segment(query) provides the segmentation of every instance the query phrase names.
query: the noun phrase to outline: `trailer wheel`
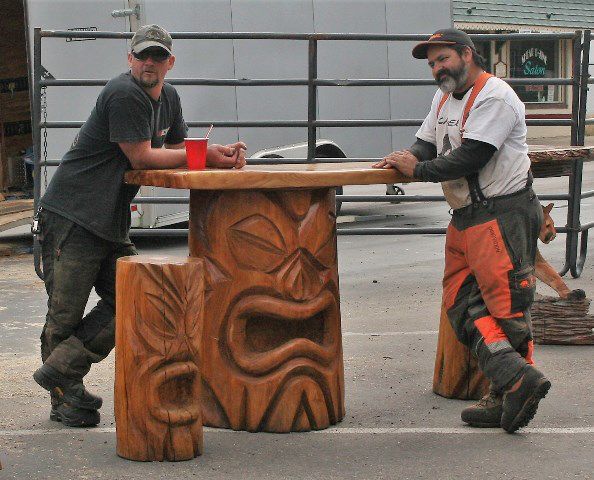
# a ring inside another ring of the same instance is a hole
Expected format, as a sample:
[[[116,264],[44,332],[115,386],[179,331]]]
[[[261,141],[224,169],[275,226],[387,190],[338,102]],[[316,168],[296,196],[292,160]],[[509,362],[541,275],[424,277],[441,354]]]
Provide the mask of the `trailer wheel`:
[[[316,145],[315,158],[317,159],[332,158],[347,158],[345,154],[340,147],[333,142],[328,140],[319,140]],[[273,149],[268,149],[264,151],[258,152],[250,158],[256,158],[281,159],[286,158],[285,156],[275,152],[274,150],[283,152],[287,151],[287,147],[292,147],[288,149],[292,152],[291,158],[293,157],[297,149],[303,155],[303,149],[307,148],[307,143],[292,145],[284,147],[276,147]],[[335,211],[337,217],[340,213],[342,205],[342,200],[336,199]],[[339,186],[335,188],[336,195],[343,195],[343,186]]]
[[[397,185],[393,184],[387,184],[386,187],[386,195],[391,196],[405,195],[405,193],[404,189]],[[391,201],[391,203],[401,203],[398,201]]]
[[[316,159],[331,158],[333,158],[334,155],[330,153],[327,153],[323,151],[322,152],[318,151],[315,156]],[[335,211],[337,218],[340,214],[342,203],[342,201],[336,198],[335,203]],[[335,188],[335,194],[338,195],[342,195],[343,193],[343,186],[338,186],[336,187]]]
[[[338,217],[340,214],[342,203],[342,201],[337,198],[336,199],[336,216]],[[337,195],[342,195],[343,193],[343,186],[338,186],[337,188],[336,186],[335,193]]]

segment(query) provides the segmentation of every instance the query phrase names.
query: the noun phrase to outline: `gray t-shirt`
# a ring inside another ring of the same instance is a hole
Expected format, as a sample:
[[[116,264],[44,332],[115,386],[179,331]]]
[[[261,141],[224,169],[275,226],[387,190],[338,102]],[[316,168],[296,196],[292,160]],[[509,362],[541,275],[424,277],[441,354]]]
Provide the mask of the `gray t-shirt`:
[[[110,241],[127,243],[130,226],[130,203],[139,190],[139,186],[127,185],[123,182],[125,172],[131,169],[131,164],[117,143],[122,142],[130,143],[151,140],[152,148],[161,148],[164,143],[175,144],[182,142],[187,133],[187,127],[183,118],[180,100],[175,88],[165,82],[158,102],[151,98],[137,83],[128,71],[109,81],[99,95],[91,114],[80,130],[71,147],[64,157],[40,203],[44,208],[67,218],[100,237]]]

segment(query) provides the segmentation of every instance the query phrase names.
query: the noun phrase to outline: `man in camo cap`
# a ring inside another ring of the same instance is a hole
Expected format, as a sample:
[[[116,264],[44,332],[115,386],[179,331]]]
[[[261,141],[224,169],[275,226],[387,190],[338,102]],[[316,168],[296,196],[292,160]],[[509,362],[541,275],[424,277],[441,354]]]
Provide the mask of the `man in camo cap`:
[[[114,347],[115,271],[117,258],[137,253],[129,238],[131,202],[140,187],[124,184],[124,174],[131,169],[160,169],[185,167],[187,162],[184,145],[187,129],[182,113],[180,98],[174,87],[164,82],[164,78],[175,62],[170,34],[159,25],[148,25],[139,29],[132,39],[128,61],[130,70],[109,81],[99,95],[95,106],[64,157],[41,201],[38,213],[45,285],[48,295],[48,312],[41,336],[41,353],[43,364],[33,375],[36,382],[51,393],[52,407],[49,418],[68,426],[83,427],[98,425],[102,399],[86,390],[82,380],[93,364],[104,359]],[[242,168],[245,164],[245,143],[239,142],[229,145],[209,145],[207,153],[207,166],[221,168]],[[87,315],[83,313],[93,287],[101,300]]]

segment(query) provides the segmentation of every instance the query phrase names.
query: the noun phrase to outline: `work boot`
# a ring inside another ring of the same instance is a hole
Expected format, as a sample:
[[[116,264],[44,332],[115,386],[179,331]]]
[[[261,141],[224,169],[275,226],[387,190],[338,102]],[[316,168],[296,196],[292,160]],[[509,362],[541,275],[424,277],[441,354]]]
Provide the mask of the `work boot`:
[[[476,404],[464,409],[461,413],[461,419],[466,423],[473,427],[490,428],[500,427],[503,408],[503,396],[500,392],[490,389],[488,394],[481,398]]]
[[[93,427],[99,424],[100,420],[100,415],[98,411],[94,410],[78,408],[73,407],[66,403],[62,403],[52,407],[50,414],[50,419],[54,421],[61,422],[65,425],[71,427]]]
[[[509,433],[513,433],[518,429],[527,425],[532,419],[536,413],[539,401],[545,397],[552,384],[542,373],[532,366],[528,366],[527,370],[515,384],[504,392],[503,401],[503,412],[501,420],[501,427]]]
[[[57,393],[62,395],[63,402],[68,403],[71,407],[90,410],[98,410],[102,405],[102,399],[98,396],[92,394],[86,390],[82,382],[67,378],[51,366],[44,364],[34,372],[33,377],[36,382],[43,388],[51,392],[52,390],[57,389]]]
[[[56,412],[56,407],[63,403],[63,398],[62,391],[57,388],[55,388],[50,391],[51,407],[50,416],[50,420],[58,422],[60,419]]]

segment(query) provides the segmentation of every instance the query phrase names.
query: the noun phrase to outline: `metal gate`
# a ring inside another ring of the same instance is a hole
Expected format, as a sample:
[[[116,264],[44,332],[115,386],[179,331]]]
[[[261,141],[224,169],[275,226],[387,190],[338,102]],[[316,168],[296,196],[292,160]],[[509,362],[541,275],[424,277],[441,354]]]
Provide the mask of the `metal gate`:
[[[337,120],[317,119],[316,107],[319,87],[379,86],[408,87],[436,84],[432,79],[318,79],[318,43],[326,41],[377,41],[394,42],[427,40],[429,35],[415,34],[333,34],[311,33],[297,34],[275,33],[205,33],[171,32],[172,39],[209,40],[290,40],[308,43],[308,78],[274,79],[175,78],[166,80],[172,85],[213,86],[306,86],[308,90],[307,119],[294,121],[186,121],[189,127],[208,127],[211,123],[218,127],[293,127],[308,128],[308,153],[305,159],[258,159],[250,164],[307,163],[317,162],[334,163],[359,161],[374,162],[379,158],[315,158],[316,130],[321,127],[400,127],[421,126],[423,119],[357,120]],[[571,119],[529,119],[526,123],[530,126],[571,126],[571,145],[584,145],[585,124],[594,124],[594,119],[586,120],[586,104],[588,84],[593,83],[588,74],[591,32],[587,30],[573,33],[521,34],[472,34],[472,38],[477,41],[552,40],[573,40],[572,78],[505,79],[511,85],[567,85],[572,87]],[[49,160],[42,153],[42,139],[48,128],[80,128],[82,121],[47,121],[47,109],[42,108],[42,90],[58,86],[101,86],[107,84],[108,79],[54,79],[42,78],[41,40],[55,38],[78,39],[130,39],[134,33],[120,32],[49,31],[35,28],[33,43],[33,125],[35,165],[34,201],[37,208],[41,190],[42,167],[59,165],[59,160]],[[588,230],[594,226],[594,222],[581,225],[580,220],[581,199],[594,197],[594,191],[581,193],[583,160],[574,159],[569,174],[569,188],[567,193],[539,196],[544,200],[562,200],[568,202],[567,224],[556,231],[566,234],[565,264],[560,275],[570,272],[573,277],[579,277],[586,259]],[[445,234],[445,228],[386,227],[382,228],[360,228],[338,229],[338,235],[374,235]],[[188,233],[187,229],[133,229],[133,235],[184,236]],[[188,203],[188,199],[181,197],[137,197],[133,203],[177,204]],[[386,202],[386,197],[381,195],[336,195],[340,202]],[[445,200],[443,196],[398,195],[398,202],[432,202]],[[34,240],[34,259],[36,272],[42,279],[43,275],[40,266],[40,244]]]

